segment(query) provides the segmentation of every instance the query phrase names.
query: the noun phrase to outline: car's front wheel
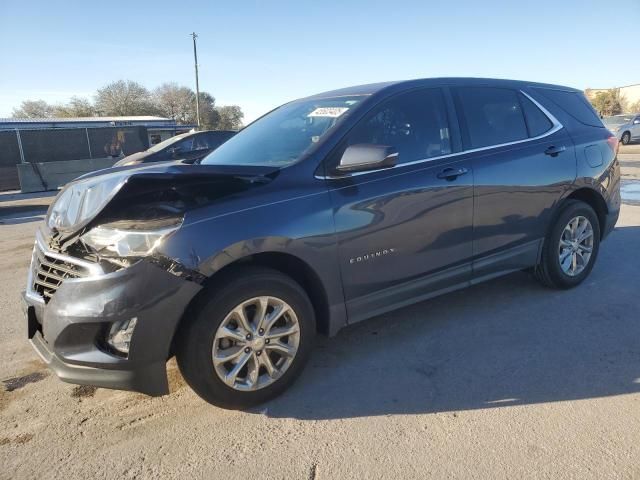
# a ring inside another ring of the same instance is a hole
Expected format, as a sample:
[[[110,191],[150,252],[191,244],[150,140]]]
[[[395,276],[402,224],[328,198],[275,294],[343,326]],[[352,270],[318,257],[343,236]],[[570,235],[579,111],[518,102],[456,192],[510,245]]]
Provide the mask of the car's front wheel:
[[[621,143],[624,145],[628,145],[631,141],[631,137],[629,132],[625,132],[622,136],[621,139]]]
[[[539,281],[547,287],[568,289],[578,285],[590,274],[598,254],[600,242],[600,229],[598,217],[592,208],[586,203],[575,200],[570,200],[564,206],[557,217],[554,224],[544,240],[543,250],[540,261],[535,270],[535,274]]]
[[[179,367],[185,379],[198,395],[210,403],[226,408],[246,408],[266,401],[282,393],[299,375],[311,352],[315,330],[315,321],[313,307],[305,291],[289,277],[271,269],[249,267],[239,269],[202,294],[192,312],[193,316],[178,331],[176,354]]]

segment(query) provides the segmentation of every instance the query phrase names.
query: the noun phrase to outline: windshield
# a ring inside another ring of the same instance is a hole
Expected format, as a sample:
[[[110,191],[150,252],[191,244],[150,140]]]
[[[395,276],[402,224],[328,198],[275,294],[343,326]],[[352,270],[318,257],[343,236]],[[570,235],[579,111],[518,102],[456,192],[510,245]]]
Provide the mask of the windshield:
[[[607,126],[620,125],[630,122],[633,117],[634,116],[614,116],[612,117],[608,117],[603,119],[603,123]]]
[[[282,167],[290,165],[298,161],[327,135],[330,130],[345,118],[345,114],[363,100],[365,96],[350,96],[297,101],[283,105],[250,125],[203,159],[202,164],[221,165],[277,166]]]
[[[191,134],[189,133],[185,133],[178,135],[174,136],[155,145],[148,149],[149,152],[157,152],[178,141],[179,141],[189,135]]]

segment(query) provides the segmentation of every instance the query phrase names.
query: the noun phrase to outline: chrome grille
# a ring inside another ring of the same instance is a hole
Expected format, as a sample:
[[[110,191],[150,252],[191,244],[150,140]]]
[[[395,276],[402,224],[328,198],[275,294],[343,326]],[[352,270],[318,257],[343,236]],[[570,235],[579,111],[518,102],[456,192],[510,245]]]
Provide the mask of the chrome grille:
[[[39,231],[36,236],[36,241],[33,253],[29,282],[31,293],[41,298],[44,302],[48,302],[60,286],[65,280],[81,278],[102,273],[102,270],[98,264],[73,257],[48,249]]]
[[[33,287],[34,291],[42,296],[47,302],[66,278],[76,278],[88,276],[88,270],[68,262],[49,256],[36,245],[35,251]]]

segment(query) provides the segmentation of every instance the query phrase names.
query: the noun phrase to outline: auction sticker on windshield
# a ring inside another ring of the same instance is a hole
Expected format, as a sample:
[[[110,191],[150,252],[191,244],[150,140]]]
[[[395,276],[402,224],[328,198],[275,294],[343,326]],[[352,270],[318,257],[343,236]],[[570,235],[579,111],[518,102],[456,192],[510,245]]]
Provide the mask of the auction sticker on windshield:
[[[310,117],[325,117],[336,118],[338,117],[348,110],[348,108],[342,107],[318,107],[307,116]]]

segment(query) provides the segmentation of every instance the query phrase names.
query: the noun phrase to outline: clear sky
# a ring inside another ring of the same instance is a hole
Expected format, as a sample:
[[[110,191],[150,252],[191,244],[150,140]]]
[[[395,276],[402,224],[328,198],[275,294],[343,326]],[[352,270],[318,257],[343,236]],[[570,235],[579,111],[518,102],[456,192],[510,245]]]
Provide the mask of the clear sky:
[[[72,95],[89,96],[106,83],[119,79],[132,79],[152,88],[171,80],[194,88],[191,31],[199,33],[200,87],[214,95],[218,104],[239,104],[249,121],[279,104],[298,97],[344,86],[388,80],[441,76],[481,76],[522,79],[564,84],[579,88],[594,87],[602,88],[640,83],[640,0],[536,0],[522,1],[470,0],[444,1],[414,0],[230,1],[50,0],[0,1],[0,117],[7,116],[24,99],[42,99],[53,103],[66,101]]]

